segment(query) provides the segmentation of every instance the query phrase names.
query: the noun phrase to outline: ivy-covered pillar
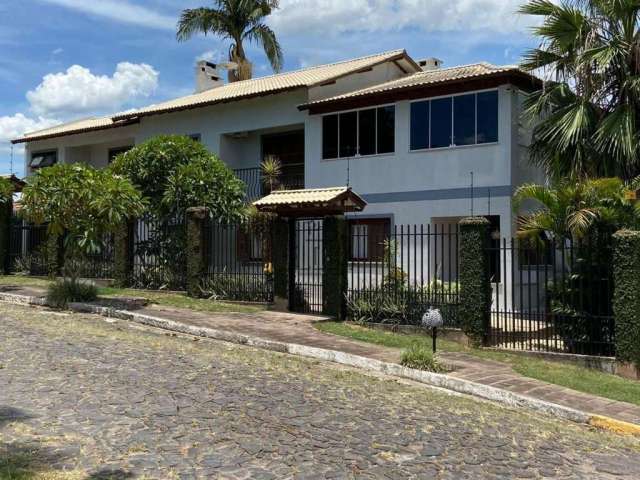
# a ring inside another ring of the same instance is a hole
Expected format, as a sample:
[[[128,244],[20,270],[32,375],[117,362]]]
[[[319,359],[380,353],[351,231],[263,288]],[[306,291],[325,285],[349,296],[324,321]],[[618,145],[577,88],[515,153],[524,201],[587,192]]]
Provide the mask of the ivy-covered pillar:
[[[626,377],[639,378],[640,366],[640,231],[620,230],[613,235],[614,241],[613,272],[614,285],[613,308],[615,323],[615,336],[617,367],[618,373]]]
[[[286,219],[279,217],[272,222],[272,248],[271,252],[273,279],[274,299],[274,307],[279,310],[286,310],[288,306],[289,260],[289,225]]]
[[[132,246],[134,221],[127,221],[122,223],[114,233],[114,285],[122,288],[130,286],[131,278],[131,274],[133,266],[133,257]]]
[[[344,320],[346,316],[346,301],[348,274],[348,268],[347,223],[344,216],[326,216],[323,220],[323,287],[322,291],[323,301],[323,313],[339,320]]]
[[[48,277],[53,279],[59,275],[63,268],[65,259],[64,258],[64,251],[62,243],[62,236],[56,234],[48,233],[45,247],[46,251],[45,256],[47,273]]]
[[[10,273],[10,234],[11,220],[13,205],[11,200],[7,200],[7,201],[0,203],[0,269],[4,275]]]
[[[206,267],[203,229],[205,221],[208,217],[208,209],[205,207],[192,207],[187,209],[186,214],[187,230],[186,249],[187,253],[186,264],[186,284],[187,294],[193,297],[197,297],[201,295],[201,283]]]
[[[460,294],[459,305],[459,314],[463,330],[474,345],[482,345],[485,341],[490,325],[491,291],[488,253],[490,221],[483,217],[468,217],[460,220],[459,269]]]

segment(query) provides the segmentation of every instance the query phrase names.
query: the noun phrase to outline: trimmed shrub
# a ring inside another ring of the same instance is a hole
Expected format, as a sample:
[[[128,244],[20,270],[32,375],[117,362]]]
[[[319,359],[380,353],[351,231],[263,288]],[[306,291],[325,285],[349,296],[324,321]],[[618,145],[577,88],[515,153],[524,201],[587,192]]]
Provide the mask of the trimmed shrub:
[[[615,288],[613,304],[615,319],[616,356],[620,361],[633,363],[640,368],[640,232],[622,230],[614,234],[615,245],[614,254],[614,280]]]
[[[415,369],[424,370],[432,372],[443,372],[444,369],[433,356],[432,350],[426,346],[426,344],[415,342],[402,353],[400,364],[406,367]]]
[[[94,283],[66,278],[52,283],[48,288],[46,300],[49,306],[56,308],[66,308],[69,302],[83,302],[92,301],[97,298],[97,288]]]

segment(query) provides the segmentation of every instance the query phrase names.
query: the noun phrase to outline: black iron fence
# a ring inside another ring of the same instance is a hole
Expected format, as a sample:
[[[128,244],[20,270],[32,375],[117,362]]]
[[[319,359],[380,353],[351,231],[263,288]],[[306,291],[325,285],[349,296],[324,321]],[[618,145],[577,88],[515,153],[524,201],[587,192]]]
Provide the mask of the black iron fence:
[[[612,309],[613,284],[612,275],[612,248],[610,235],[589,237],[579,242],[568,241],[554,241],[543,239],[536,241],[504,240],[490,249],[490,255],[499,261],[500,275],[492,279],[492,305],[487,340],[490,345],[502,348],[608,356],[614,355],[614,319]]]
[[[18,215],[14,213],[10,219],[9,253],[8,268],[9,272],[14,273],[33,275],[47,275],[47,270],[46,246],[47,240],[47,224],[39,225],[32,224],[24,220]]]
[[[402,225],[384,229],[373,228],[365,223],[353,223],[350,228],[348,283],[348,314],[352,320],[377,323],[393,323],[419,325],[424,313],[431,307],[440,309],[446,326],[458,327],[459,288],[458,279],[458,252],[459,232],[456,224],[436,225]]]
[[[132,257],[131,261],[132,267],[130,283],[133,288],[150,289],[184,290],[186,286],[186,223],[183,215],[167,220],[160,220],[148,214],[134,221],[130,234],[131,244],[129,250]]]
[[[202,294],[208,297],[227,300],[259,302],[271,302],[273,298],[273,279],[271,267],[271,239],[268,225],[257,226],[247,225],[236,225],[220,224],[210,219],[205,221],[203,228],[203,239],[206,270],[201,286]]]
[[[293,311],[304,313],[323,313],[323,223],[321,219],[298,219],[290,232],[289,262],[294,265],[294,275],[290,276],[289,292],[293,292],[290,296],[290,306]]]

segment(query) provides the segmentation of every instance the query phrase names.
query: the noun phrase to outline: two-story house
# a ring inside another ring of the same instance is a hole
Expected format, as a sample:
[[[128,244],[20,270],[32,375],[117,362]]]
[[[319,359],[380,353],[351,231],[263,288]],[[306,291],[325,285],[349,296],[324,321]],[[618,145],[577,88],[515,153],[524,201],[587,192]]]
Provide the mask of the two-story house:
[[[368,207],[353,220],[376,230],[402,224],[452,223],[469,214],[490,215],[495,228],[505,237],[510,237],[514,229],[511,195],[515,187],[525,181],[542,181],[542,173],[528,165],[525,153],[528,135],[519,118],[523,93],[538,87],[540,81],[513,66],[499,67],[484,63],[442,69],[439,59],[415,61],[403,49],[225,85],[215,65],[200,61],[196,68],[196,94],[107,117],[86,119],[27,134],[13,142],[26,144],[26,174],[57,162],[86,162],[98,167],[106,166],[117,154],[158,134],[184,134],[200,141],[246,181],[252,199],[260,194],[260,162],[268,155],[276,155],[283,164],[283,183],[290,187],[307,188],[349,185],[368,202]]]

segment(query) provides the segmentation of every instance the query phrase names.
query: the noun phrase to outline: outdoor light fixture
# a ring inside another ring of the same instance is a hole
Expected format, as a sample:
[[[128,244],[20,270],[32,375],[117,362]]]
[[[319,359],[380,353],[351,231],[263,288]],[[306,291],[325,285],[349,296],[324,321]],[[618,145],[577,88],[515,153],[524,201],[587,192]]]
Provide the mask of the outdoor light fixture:
[[[422,320],[422,326],[427,329],[430,328],[432,329],[433,352],[436,353],[436,346],[437,328],[443,326],[443,319],[440,310],[436,308],[429,307],[428,311],[423,315]]]

